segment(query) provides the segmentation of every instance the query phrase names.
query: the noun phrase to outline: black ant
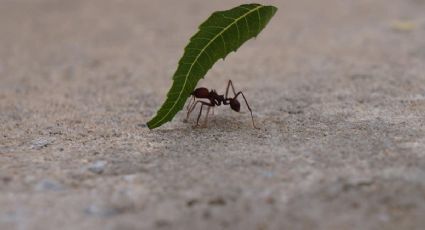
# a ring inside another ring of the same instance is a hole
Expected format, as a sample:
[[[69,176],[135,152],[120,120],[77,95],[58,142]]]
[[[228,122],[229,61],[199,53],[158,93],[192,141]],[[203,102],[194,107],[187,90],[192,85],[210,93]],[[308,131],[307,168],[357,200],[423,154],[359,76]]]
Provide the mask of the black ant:
[[[208,116],[211,108],[222,105],[230,105],[231,109],[237,112],[241,111],[240,110],[240,104],[237,98],[241,94],[243,98],[251,115],[253,127],[256,128],[253,117],[252,112],[247,100],[242,91],[236,93],[233,84],[231,80],[229,80],[226,90],[225,95],[220,95],[214,90],[209,91],[207,88],[201,87],[196,89],[191,93],[192,99],[187,106],[187,114],[186,121],[188,120],[190,115],[195,108],[198,103],[202,104],[201,105],[200,111],[197,118],[197,122],[195,127],[199,126],[199,121],[203,110],[203,106],[208,106],[207,114],[205,119],[204,126],[206,126],[208,121]],[[231,85],[232,90],[234,94],[234,97],[228,97],[228,92]],[[195,101],[197,99],[195,98],[208,99],[209,102],[199,100]]]

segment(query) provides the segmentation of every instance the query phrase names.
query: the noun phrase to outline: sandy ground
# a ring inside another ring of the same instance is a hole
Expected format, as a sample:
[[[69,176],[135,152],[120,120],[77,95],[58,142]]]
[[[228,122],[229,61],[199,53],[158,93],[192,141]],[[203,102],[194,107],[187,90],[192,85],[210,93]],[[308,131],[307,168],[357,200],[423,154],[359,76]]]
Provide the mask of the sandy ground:
[[[242,229],[246,230],[293,229],[425,229],[425,0],[327,0],[259,1],[279,6],[279,11],[262,34],[216,65],[199,84],[223,92],[228,78],[247,94],[260,130],[252,129],[249,113],[238,114],[225,107],[216,109],[207,129],[193,129],[194,121],[183,123],[184,113],[179,113],[173,121],[151,132],[145,124],[155,113],[163,101],[184,46],[197,27],[212,11],[231,8],[242,1],[175,1],[61,0],[0,0],[0,229],[108,229],[112,230],[153,229]]]

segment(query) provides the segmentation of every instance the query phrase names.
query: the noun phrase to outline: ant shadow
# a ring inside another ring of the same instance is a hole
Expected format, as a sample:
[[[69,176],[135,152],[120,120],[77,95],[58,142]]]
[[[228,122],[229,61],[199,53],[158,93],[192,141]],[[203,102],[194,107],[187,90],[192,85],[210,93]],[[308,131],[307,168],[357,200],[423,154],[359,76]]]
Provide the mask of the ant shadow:
[[[252,126],[250,119],[247,119],[229,115],[219,114],[221,115],[213,115],[208,118],[208,124],[205,126],[201,124],[197,126],[195,119],[191,119],[187,121],[183,120],[184,124],[187,125],[187,129],[193,131],[197,131],[222,132],[224,131],[228,133],[236,133],[245,132],[251,130],[259,130]]]

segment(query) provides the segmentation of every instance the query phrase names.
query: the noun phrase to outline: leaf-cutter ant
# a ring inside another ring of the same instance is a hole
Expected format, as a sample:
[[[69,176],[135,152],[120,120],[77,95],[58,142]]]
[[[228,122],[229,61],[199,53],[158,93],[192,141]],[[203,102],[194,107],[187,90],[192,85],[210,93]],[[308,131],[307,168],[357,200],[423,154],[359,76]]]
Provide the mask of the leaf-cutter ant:
[[[208,117],[211,108],[213,108],[216,106],[226,105],[230,105],[230,108],[238,113],[240,110],[240,104],[237,98],[241,94],[243,98],[251,115],[253,127],[256,128],[253,117],[252,112],[247,100],[242,91],[236,92],[234,88],[233,84],[231,80],[229,80],[226,90],[225,95],[220,95],[214,90],[210,90],[210,92],[207,88],[201,87],[196,89],[191,93],[192,99],[187,106],[187,115],[185,121],[187,121],[198,103],[202,104],[201,105],[200,110],[197,118],[197,122],[195,127],[199,126],[199,121],[202,114],[203,109],[204,105],[208,107],[206,116],[205,121],[203,126],[207,127]],[[231,86],[234,96],[232,97],[228,97],[228,91]],[[210,101],[208,102],[195,99],[206,99]]]

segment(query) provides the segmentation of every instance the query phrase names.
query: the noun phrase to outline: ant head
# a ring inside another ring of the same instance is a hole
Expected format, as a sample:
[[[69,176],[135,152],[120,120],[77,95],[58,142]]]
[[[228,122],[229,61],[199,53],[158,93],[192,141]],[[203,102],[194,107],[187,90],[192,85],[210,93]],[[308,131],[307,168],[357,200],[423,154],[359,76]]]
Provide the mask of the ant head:
[[[240,104],[238,100],[236,99],[231,99],[230,101],[230,105],[231,109],[237,112],[241,111],[240,110]]]

